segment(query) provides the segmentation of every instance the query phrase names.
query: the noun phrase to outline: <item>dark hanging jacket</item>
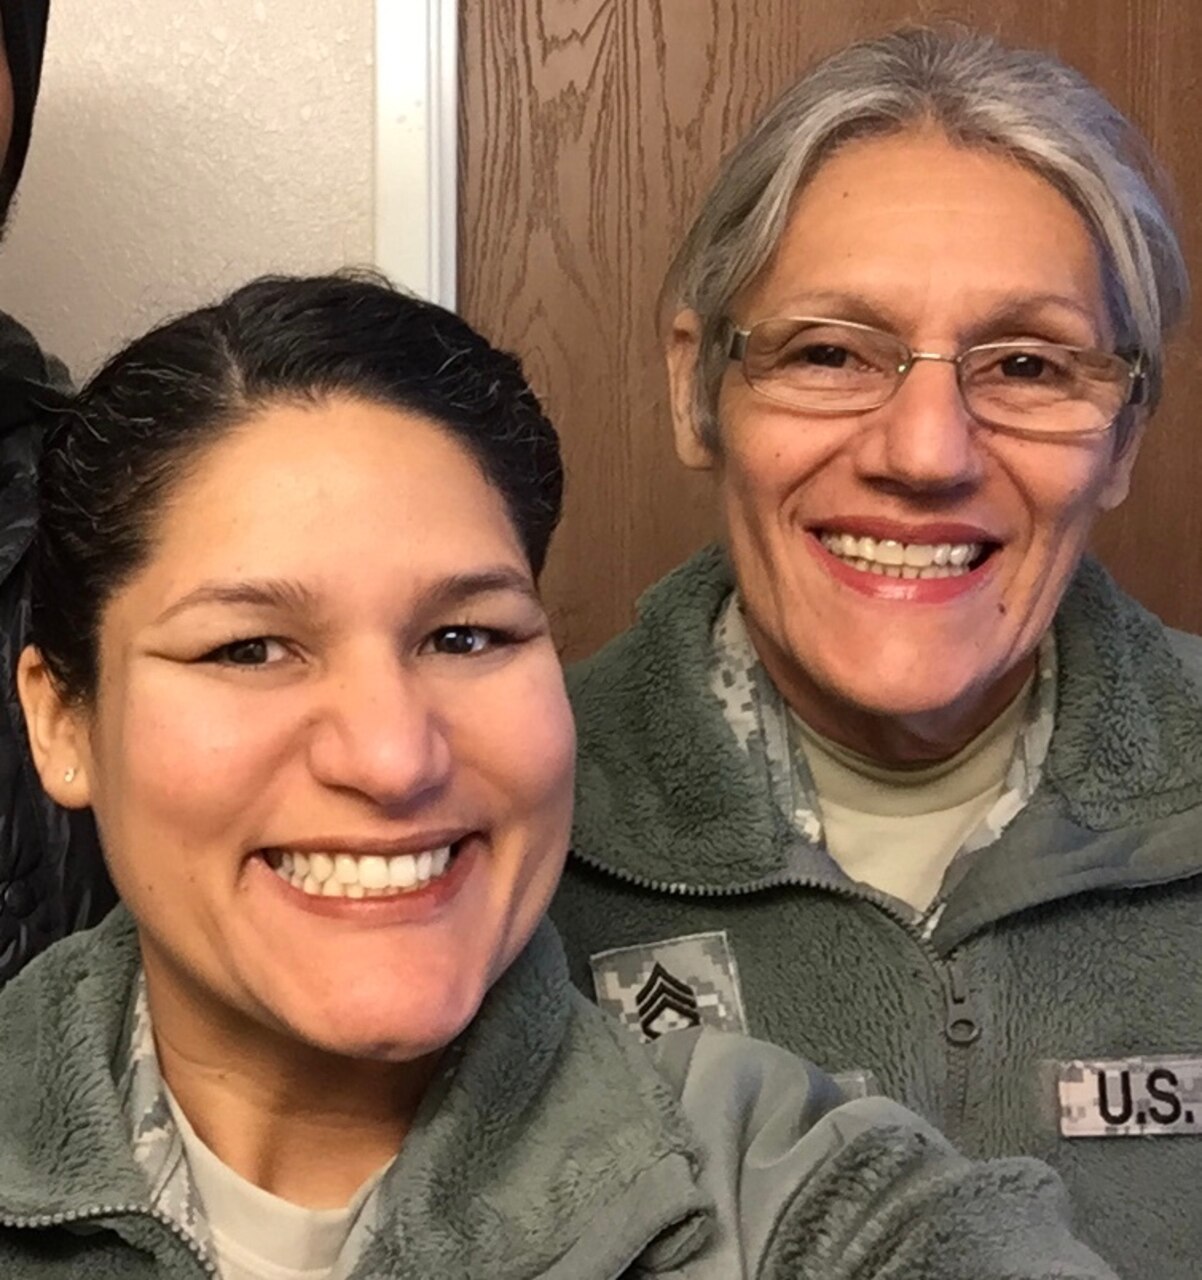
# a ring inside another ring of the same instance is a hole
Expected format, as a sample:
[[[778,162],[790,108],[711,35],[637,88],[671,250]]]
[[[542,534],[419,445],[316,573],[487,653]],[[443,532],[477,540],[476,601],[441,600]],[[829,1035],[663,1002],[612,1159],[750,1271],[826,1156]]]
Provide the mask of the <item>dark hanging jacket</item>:
[[[8,149],[0,169],[0,226],[3,221],[23,168],[31,135],[33,115],[40,78],[50,0],[0,0],[0,21],[3,25],[4,47],[13,88],[13,122]]]
[[[55,805],[42,790],[32,763],[15,688],[15,667],[28,633],[27,557],[36,524],[36,470],[40,447],[39,407],[66,387],[66,370],[43,353],[28,331],[0,311],[0,713],[0,986],[15,974],[27,960],[60,936],[94,922],[110,908],[114,899],[100,859],[91,814],[69,813]],[[27,152],[44,45],[49,0],[0,0],[5,48],[13,86],[14,116],[10,145],[0,171],[0,220],[6,212]]]

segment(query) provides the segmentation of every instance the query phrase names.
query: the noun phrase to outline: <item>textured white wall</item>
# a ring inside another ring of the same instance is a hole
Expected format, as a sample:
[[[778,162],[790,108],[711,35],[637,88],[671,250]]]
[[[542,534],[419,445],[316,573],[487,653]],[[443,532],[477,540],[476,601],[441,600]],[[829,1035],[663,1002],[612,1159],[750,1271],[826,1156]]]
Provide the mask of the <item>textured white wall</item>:
[[[306,271],[371,261],[373,246],[373,0],[84,0],[53,0],[46,64],[31,153],[10,231],[0,252],[0,308],[17,316],[82,376],[125,339],[169,313],[202,302],[264,270]]]

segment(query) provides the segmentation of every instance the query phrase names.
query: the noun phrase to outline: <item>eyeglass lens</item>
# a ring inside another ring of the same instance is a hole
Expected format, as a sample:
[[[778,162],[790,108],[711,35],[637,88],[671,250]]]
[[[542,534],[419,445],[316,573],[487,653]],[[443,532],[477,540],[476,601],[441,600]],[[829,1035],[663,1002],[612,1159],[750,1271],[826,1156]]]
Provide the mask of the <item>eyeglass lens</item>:
[[[1048,343],[990,344],[968,350],[956,363],[960,390],[971,413],[981,420],[1003,426],[1058,432],[1091,431],[1107,426],[1121,409],[1127,394],[1128,366],[1120,357]],[[860,413],[881,406],[893,395],[910,368],[911,352],[899,338],[877,329],[827,322],[784,320],[762,322],[751,329],[742,360],[748,383],[772,399],[812,413]]]

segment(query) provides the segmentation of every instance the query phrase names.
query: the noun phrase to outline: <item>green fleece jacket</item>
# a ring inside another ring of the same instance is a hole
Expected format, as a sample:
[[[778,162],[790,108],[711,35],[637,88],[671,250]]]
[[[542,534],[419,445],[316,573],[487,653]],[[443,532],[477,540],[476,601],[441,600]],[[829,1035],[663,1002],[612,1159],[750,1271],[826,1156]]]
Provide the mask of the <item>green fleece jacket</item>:
[[[829,1079],[776,1048],[713,1032],[666,1037],[654,1056],[573,991],[555,932],[546,924],[491,993],[435,1084],[381,1187],[379,1218],[353,1274],[356,1280],[617,1280],[656,1276],[688,1280],[1022,1280],[1033,1277],[1114,1280],[1113,1273],[1066,1234],[1065,1197],[1053,1173],[1032,1160],[969,1163],[919,1119],[881,1098],[844,1103]],[[0,1274],[7,1280],[196,1280],[215,1273],[202,1248],[150,1204],[117,1088],[129,1033],[126,1019],[139,961],[133,924],[120,908],[100,928],[57,943],[0,994]]]
[[[845,877],[820,844],[803,837],[773,803],[770,784],[736,742],[708,683],[712,624],[734,585],[725,556],[711,548],[672,573],[643,599],[637,625],[569,675],[581,742],[575,853],[552,909],[577,985],[655,1034],[666,998],[683,1020],[740,1025],[835,1072],[855,1072],[922,1114],[972,1155],[1027,1154],[1048,1160],[1066,1179],[1082,1235],[1128,1277],[1198,1280],[1202,1266],[1202,877],[1202,640],[1169,631],[1122,593],[1094,562],[1080,567],[1056,618],[1059,670],[1056,721],[1040,787],[996,843],[953,864],[936,910],[923,918]]]

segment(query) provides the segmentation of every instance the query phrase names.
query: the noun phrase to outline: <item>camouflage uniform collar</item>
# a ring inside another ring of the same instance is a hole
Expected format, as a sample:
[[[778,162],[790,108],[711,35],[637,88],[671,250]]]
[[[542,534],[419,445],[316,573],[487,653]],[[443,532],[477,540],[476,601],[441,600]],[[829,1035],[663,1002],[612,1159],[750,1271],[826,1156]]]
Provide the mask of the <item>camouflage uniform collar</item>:
[[[775,806],[796,830],[809,859],[799,851],[794,860],[799,869],[807,859],[809,878],[837,879],[848,885],[852,883],[826,851],[820,799],[804,755],[794,742],[789,708],[762,666],[747,629],[737,591],[731,592],[714,625],[710,690],[721,705],[727,723],[738,745],[750,757],[754,769],[765,778]],[[1056,640],[1050,631],[1039,646],[1037,670],[999,798],[961,845],[960,853],[971,853],[993,844],[1036,792],[1046,760],[1055,719],[1057,679]],[[899,910],[911,910],[905,903],[898,903]]]
[[[131,1138],[133,1157],[146,1178],[151,1208],[169,1218],[203,1248],[210,1248],[211,1238],[201,1201],[189,1169],[183,1144],[171,1110],[158,1063],[144,975],[140,968],[135,979],[128,1020],[127,1057],[117,1085]]]

